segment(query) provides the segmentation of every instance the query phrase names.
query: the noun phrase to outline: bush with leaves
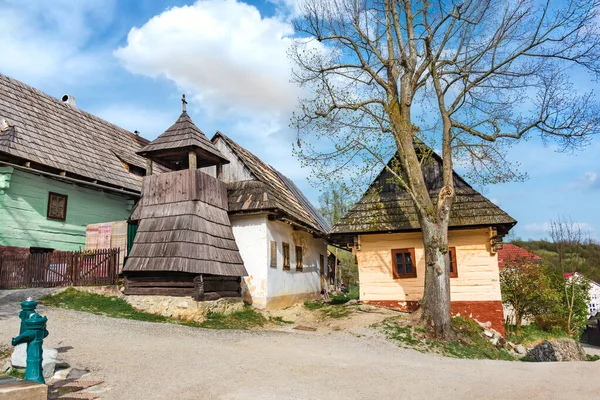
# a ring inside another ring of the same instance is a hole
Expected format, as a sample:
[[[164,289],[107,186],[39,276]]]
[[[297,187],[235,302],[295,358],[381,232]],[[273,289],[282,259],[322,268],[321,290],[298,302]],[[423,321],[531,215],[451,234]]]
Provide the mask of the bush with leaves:
[[[513,309],[515,320],[515,332],[518,336],[524,318],[533,317],[545,314],[549,314],[550,310],[554,309],[559,301],[560,296],[557,290],[553,287],[551,279],[549,278],[546,270],[542,265],[533,263],[525,259],[518,259],[507,264],[504,268],[500,270],[500,279],[503,303]]]
[[[555,327],[559,327],[574,337],[579,337],[585,328],[588,317],[589,291],[589,281],[581,275],[575,274],[569,277],[565,277],[562,273],[553,272],[548,275],[553,289],[558,293],[558,301],[547,312],[537,316],[536,321],[543,329],[547,330]]]

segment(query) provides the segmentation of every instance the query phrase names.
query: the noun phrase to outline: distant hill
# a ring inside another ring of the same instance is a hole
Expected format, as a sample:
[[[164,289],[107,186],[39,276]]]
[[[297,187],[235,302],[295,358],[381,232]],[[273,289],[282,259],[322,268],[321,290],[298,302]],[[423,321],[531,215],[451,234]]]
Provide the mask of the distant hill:
[[[600,282],[600,244],[596,243],[588,243],[581,246],[578,252],[581,265],[579,272],[588,278],[596,282]],[[552,268],[558,269],[556,246],[551,242],[542,240],[532,241],[513,240],[511,243],[516,245],[536,254],[542,258],[544,263]]]

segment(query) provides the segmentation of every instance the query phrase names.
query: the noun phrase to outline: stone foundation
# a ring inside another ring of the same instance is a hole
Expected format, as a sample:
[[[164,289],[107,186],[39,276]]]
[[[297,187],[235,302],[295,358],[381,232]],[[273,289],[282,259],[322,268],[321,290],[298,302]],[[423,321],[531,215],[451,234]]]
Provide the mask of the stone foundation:
[[[451,301],[451,314],[454,316],[461,316],[476,320],[482,324],[495,330],[505,337],[504,320],[504,316],[503,305],[501,301]],[[367,300],[360,303],[371,305],[395,309],[406,312],[415,312],[420,306],[418,301],[379,300],[378,300]]]
[[[203,301],[199,302],[190,297],[156,296],[136,296],[130,295],[125,297],[125,300],[135,308],[139,310],[172,318],[197,322],[204,322],[209,312],[219,313],[227,315],[244,309],[244,301],[240,298],[224,298],[214,301]]]
[[[409,301],[387,300],[369,300],[367,301],[361,301],[362,304],[366,304],[380,307],[384,307],[388,308],[395,309],[405,312],[413,312],[417,310],[420,306],[419,301]]]
[[[115,286],[104,286],[102,287],[77,287],[78,290],[111,296],[116,296],[122,298],[138,310],[171,318],[197,322],[200,323],[206,320],[206,317],[209,312],[219,313],[227,315],[244,309],[244,301],[240,298],[222,298],[215,301],[202,301],[198,302],[191,297],[165,296],[149,296],[123,295],[121,291]]]

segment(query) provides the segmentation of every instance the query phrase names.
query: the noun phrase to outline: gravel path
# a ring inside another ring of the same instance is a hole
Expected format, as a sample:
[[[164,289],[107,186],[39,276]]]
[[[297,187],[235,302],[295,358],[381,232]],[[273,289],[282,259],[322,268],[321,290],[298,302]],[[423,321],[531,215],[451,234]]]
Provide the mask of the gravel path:
[[[358,337],[340,332],[321,334],[317,332],[298,332],[218,331],[116,319],[59,309],[43,308],[41,312],[49,318],[47,345],[64,349],[63,357],[75,367],[91,369],[93,379],[104,380],[108,389],[101,399],[313,399],[478,399],[596,399],[598,391],[597,378],[600,363],[530,363],[450,359],[400,348],[378,337]],[[14,316],[0,321],[0,344],[6,344],[18,330],[19,320]],[[7,298],[0,293],[0,304]]]

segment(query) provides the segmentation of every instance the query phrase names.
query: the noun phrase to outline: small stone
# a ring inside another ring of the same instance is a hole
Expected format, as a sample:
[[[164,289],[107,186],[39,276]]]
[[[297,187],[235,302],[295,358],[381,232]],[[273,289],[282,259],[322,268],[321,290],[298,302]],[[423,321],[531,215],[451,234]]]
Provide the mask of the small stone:
[[[514,349],[518,354],[526,354],[527,350],[522,344],[519,344],[515,346]]]
[[[485,330],[484,333],[484,335],[490,338],[493,338],[494,337],[494,333],[488,330]]]
[[[177,305],[178,308],[185,309],[189,308],[189,305],[187,301],[181,301],[183,302],[179,302]]]
[[[78,379],[84,376],[90,372],[87,370],[82,370],[74,368],[72,368],[67,376],[68,379]]]
[[[497,337],[493,337],[491,340],[492,345],[497,346],[498,342],[499,342],[499,338]]]
[[[536,361],[542,362],[551,361],[586,361],[586,355],[584,350],[580,343],[572,339],[553,339],[551,340],[545,341],[533,347],[527,352],[527,356]]]
[[[43,360],[42,363],[43,375],[45,379],[49,379],[50,378],[54,375],[56,362],[54,361],[47,360]]]
[[[13,351],[11,357],[11,363],[12,367],[17,368],[26,368],[26,361],[27,343],[23,343],[16,346]]]
[[[62,380],[67,379],[67,378],[71,372],[72,368],[67,368],[63,369],[57,370],[56,371],[52,378],[58,380]]]
[[[358,300],[354,299],[353,299],[349,301],[345,304],[351,306],[356,305],[358,304]]]
[[[70,368],[70,364],[68,362],[62,361],[58,361],[56,364],[56,370],[61,370]]]

